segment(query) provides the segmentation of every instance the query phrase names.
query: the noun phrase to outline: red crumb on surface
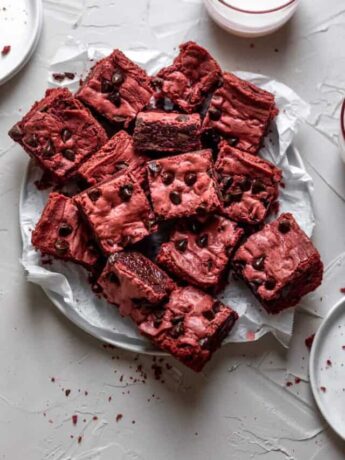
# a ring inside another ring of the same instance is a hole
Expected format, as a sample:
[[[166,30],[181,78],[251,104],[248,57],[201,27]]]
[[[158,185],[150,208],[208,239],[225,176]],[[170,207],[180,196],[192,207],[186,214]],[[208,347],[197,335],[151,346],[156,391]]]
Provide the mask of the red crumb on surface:
[[[93,416],[93,420],[95,421],[98,420],[98,416]]]
[[[75,78],[75,73],[71,72],[65,72],[61,73],[53,73],[52,75],[53,79],[59,82],[61,82],[65,80],[66,78],[72,80]]]
[[[298,377],[296,377],[295,380],[295,384],[299,384],[301,381],[302,380]]]
[[[53,382],[55,382],[55,377],[51,377],[51,382],[55,383]]]
[[[305,343],[306,347],[310,350],[312,346],[315,336],[315,334],[313,334],[311,335],[305,339]]]
[[[152,369],[154,372],[154,376],[156,380],[160,380],[160,379],[162,375],[162,367],[156,364],[154,364],[152,365]]]
[[[9,45],[5,45],[2,49],[1,53],[3,57],[4,56],[5,56],[9,54],[11,50],[11,46]]]
[[[329,358],[326,362],[327,366],[330,366],[328,367],[332,366],[332,362]]]
[[[70,395],[71,391],[70,389],[66,389],[65,392],[66,397],[68,397]]]
[[[343,294],[345,294],[345,287],[341,288],[340,287],[340,292]]]
[[[342,349],[345,350],[345,345],[344,346],[343,344]]]
[[[119,413],[121,414],[117,414],[116,417],[116,422],[118,422],[123,418],[123,414]]]
[[[79,436],[78,439],[78,443],[79,445],[82,441],[82,436]]]
[[[78,415],[72,415],[72,421],[73,425],[76,425],[78,421]]]
[[[326,389],[326,387],[322,386],[321,385],[320,389],[324,394],[327,390]]]
[[[286,386],[289,387],[290,387],[294,384],[290,381],[288,381],[287,383],[286,381]]]
[[[112,400],[112,396],[109,396],[108,398],[108,402],[110,402]]]

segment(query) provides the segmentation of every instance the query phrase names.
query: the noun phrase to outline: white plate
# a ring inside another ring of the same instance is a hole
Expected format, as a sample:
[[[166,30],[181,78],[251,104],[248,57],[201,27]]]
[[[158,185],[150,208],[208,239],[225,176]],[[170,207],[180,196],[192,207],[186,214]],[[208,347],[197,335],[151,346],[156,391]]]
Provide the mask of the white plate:
[[[325,419],[338,435],[345,439],[345,297],[343,297],[331,310],[324,320],[315,336],[311,352],[309,368],[311,385],[314,397],[319,408]]]
[[[10,52],[5,56],[0,56],[0,85],[2,85],[16,74],[20,70],[21,70],[31,57],[38,43],[39,38],[42,26],[42,0],[0,0],[0,51],[7,45],[11,46]]]

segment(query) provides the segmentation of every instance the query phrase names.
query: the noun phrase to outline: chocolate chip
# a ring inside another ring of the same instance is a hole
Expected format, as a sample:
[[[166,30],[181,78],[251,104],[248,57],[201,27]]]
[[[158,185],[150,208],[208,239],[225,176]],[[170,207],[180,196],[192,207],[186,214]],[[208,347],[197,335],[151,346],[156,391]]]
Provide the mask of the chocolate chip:
[[[62,152],[62,154],[66,159],[70,161],[74,161],[75,159],[75,152],[73,150],[69,149],[64,149]]]
[[[226,190],[230,188],[233,182],[233,180],[232,176],[226,175],[221,178],[222,182],[223,190]]]
[[[154,312],[154,316],[158,319],[162,319],[164,317],[165,311],[164,309],[159,309],[161,310],[155,310]]]
[[[62,223],[59,228],[58,234],[62,237],[66,237],[71,234],[73,230],[72,226],[66,223]]]
[[[177,338],[184,333],[184,329],[183,322],[180,322],[170,330],[170,336],[174,338]]]
[[[102,80],[101,85],[101,92],[104,93],[109,93],[113,90],[113,86],[111,82],[108,80]]]
[[[201,230],[201,224],[196,220],[192,220],[189,225],[190,231],[195,234],[198,234]]]
[[[101,193],[99,189],[93,189],[88,192],[88,197],[89,197],[91,201],[96,202],[101,195]]]
[[[266,189],[265,185],[262,181],[258,180],[254,180],[252,188],[252,193],[254,194],[258,194],[265,191]]]
[[[179,115],[176,117],[176,121],[181,122],[188,122],[189,118],[188,115]]]
[[[273,290],[275,288],[276,284],[276,280],[273,278],[268,278],[265,283],[265,288],[268,290]]]
[[[234,147],[238,144],[239,140],[239,138],[235,136],[234,136],[227,138],[227,142],[228,142],[230,146]]]
[[[111,93],[108,97],[108,98],[116,107],[120,107],[121,103],[121,98],[120,94],[116,89],[115,91]]]
[[[244,192],[250,190],[251,188],[251,181],[248,177],[244,177],[239,184],[240,189]]]
[[[236,260],[238,261],[234,261],[233,264],[234,269],[239,273],[241,273],[243,270],[246,264],[246,262],[242,260]]]
[[[120,187],[119,191],[119,195],[122,200],[122,201],[126,202],[130,200],[132,196],[133,192],[133,185],[130,183]]]
[[[26,139],[26,145],[27,143],[30,147],[35,148],[38,146],[38,139],[36,135],[34,134],[30,136]]]
[[[153,321],[153,324],[155,328],[159,328],[160,327],[162,323],[162,319],[157,319]]]
[[[63,129],[61,133],[61,137],[64,143],[65,143],[70,139],[72,135],[71,131],[70,131],[66,128],[64,129]]]
[[[175,176],[174,172],[170,171],[163,171],[161,175],[163,184],[168,185],[169,185],[174,181],[175,177]]]
[[[209,131],[205,131],[202,135],[202,140],[205,146],[209,147],[214,148],[217,146],[221,139],[219,134],[214,130],[207,130]]]
[[[11,138],[16,141],[20,141],[22,138],[24,133],[23,132],[19,125],[20,124],[16,124],[10,129],[9,133],[8,133]]]
[[[208,242],[208,234],[201,234],[203,235],[199,235],[196,239],[196,244],[201,248],[205,248],[207,246]]]
[[[240,190],[236,190],[236,189],[225,194],[224,198],[223,196],[224,204],[227,206],[234,202],[240,202],[242,198],[243,194],[244,193]]]
[[[175,245],[176,249],[180,252],[185,252],[186,249],[188,244],[188,240],[186,239],[180,239],[175,241]]]
[[[160,173],[161,169],[161,165],[155,161],[153,161],[148,163],[148,168],[151,174],[151,175],[156,176]]]
[[[171,319],[171,323],[174,325],[178,324],[182,321],[183,321],[184,318],[183,315],[178,315],[180,316],[176,316]]]
[[[129,164],[127,162],[123,161],[118,161],[120,162],[116,163],[115,167],[115,171],[119,171],[125,169],[129,167]]]
[[[218,121],[221,117],[222,113],[221,110],[215,107],[210,107],[209,111],[208,111],[210,119],[214,121]]]
[[[195,183],[197,179],[197,174],[194,172],[187,172],[184,177],[184,182],[185,180],[186,185],[191,186],[193,186]]]
[[[55,248],[57,252],[57,254],[61,256],[66,254],[67,253],[69,249],[69,245],[68,241],[61,239],[57,239],[55,243]]]
[[[217,300],[213,303],[212,308],[212,309],[214,313],[218,313],[221,309],[222,307],[222,303],[218,300]]]
[[[289,221],[287,220],[281,220],[278,225],[278,229],[281,233],[285,234],[289,232],[291,228],[291,225]]]
[[[119,86],[121,86],[124,81],[124,75],[121,69],[117,69],[114,73],[111,80],[114,85],[118,87]]]
[[[157,221],[153,218],[151,219],[147,219],[149,220],[145,221],[145,226],[150,233],[152,229],[155,226],[156,222]]]
[[[212,259],[208,259],[207,264],[208,271],[211,271],[212,267],[213,267],[213,263]]]
[[[265,256],[260,256],[255,259],[252,264],[253,268],[257,270],[263,270],[264,268]]]
[[[121,244],[123,247],[128,246],[131,242],[131,237],[128,235],[123,235],[121,239]]]
[[[47,143],[43,150],[43,152],[44,156],[49,157],[53,156],[55,154],[55,150],[54,145],[50,139],[48,139]]]
[[[205,310],[207,311],[203,311],[202,314],[206,320],[207,319],[208,321],[212,321],[214,319],[215,315],[215,313],[211,310]]]
[[[152,85],[157,89],[161,89],[163,85],[164,82],[162,78],[158,77],[155,77],[152,81]]]
[[[202,204],[196,208],[196,214],[200,217],[206,217],[208,213],[207,210],[207,208],[205,204]]]
[[[108,271],[107,277],[108,281],[115,284],[120,285],[120,281],[117,275],[112,271],[110,271],[109,273]]]
[[[172,203],[176,205],[177,205],[181,204],[182,200],[181,198],[181,194],[180,193],[176,191],[172,191],[171,193],[170,191],[169,197]]]
[[[209,339],[206,337],[204,338],[199,339],[199,345],[203,348],[208,348],[209,343]]]

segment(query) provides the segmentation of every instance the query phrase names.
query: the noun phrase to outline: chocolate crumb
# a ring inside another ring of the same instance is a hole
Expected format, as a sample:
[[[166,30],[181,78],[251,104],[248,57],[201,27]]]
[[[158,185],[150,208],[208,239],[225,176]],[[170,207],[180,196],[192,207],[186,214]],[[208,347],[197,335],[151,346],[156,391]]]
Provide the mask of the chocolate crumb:
[[[320,389],[324,394],[327,390],[326,387],[322,386],[321,385]]]
[[[55,377],[51,377],[51,382],[55,383],[53,382],[55,382]]]
[[[331,367],[332,366],[332,362],[329,358],[326,362],[327,366]]]
[[[70,395],[71,391],[70,389],[66,389],[65,392],[66,397],[68,397]]]
[[[315,333],[311,335],[305,339],[305,343],[306,347],[310,350],[312,346],[315,336]]]
[[[341,288],[340,287],[340,292],[343,294],[345,294],[345,287]]]
[[[294,384],[290,381],[288,381],[287,383],[286,381],[286,386],[289,387],[290,387]]]
[[[79,436],[78,439],[78,443],[79,445],[82,441],[82,436]]]
[[[123,414],[119,413],[121,414],[117,414],[116,418],[116,422],[118,422],[123,418]]]

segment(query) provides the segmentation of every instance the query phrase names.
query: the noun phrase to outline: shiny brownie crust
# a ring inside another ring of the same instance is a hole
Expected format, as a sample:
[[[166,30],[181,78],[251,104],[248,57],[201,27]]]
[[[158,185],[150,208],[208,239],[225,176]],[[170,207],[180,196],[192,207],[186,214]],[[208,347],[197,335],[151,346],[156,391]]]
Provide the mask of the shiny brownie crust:
[[[201,149],[200,137],[201,121],[199,114],[194,114],[188,115],[175,113],[155,112],[143,112],[138,115],[136,122],[134,133],[134,144],[136,149],[142,151],[146,151],[172,153],[181,153]]]
[[[110,256],[106,265],[97,283],[101,286],[103,296],[111,303],[119,307],[119,310],[122,316],[129,316],[139,325],[149,314],[154,306],[168,298],[170,293],[175,287],[174,282],[156,265],[140,253],[136,252],[120,252]]]
[[[91,228],[103,252],[108,255],[121,250],[130,244],[136,243],[148,235],[155,230],[154,216],[149,203],[141,187],[132,175],[128,172],[122,172],[112,179],[90,188],[75,197],[74,200]]]
[[[195,112],[202,104],[205,100],[208,94],[219,85],[222,79],[222,73],[220,67],[211,55],[206,50],[195,43],[191,41],[180,45],[180,52],[171,66],[161,69],[154,82],[158,90],[158,97],[167,97],[184,111],[188,113]]]
[[[250,236],[247,240],[236,252],[233,262],[236,272],[249,286],[253,292],[269,313],[277,313],[286,308],[296,305],[304,295],[314,290],[321,284],[323,273],[323,265],[318,252],[310,240],[300,228],[291,214],[285,213],[273,222],[268,224],[260,231]]]
[[[108,139],[104,130],[91,114],[89,110],[66,89],[48,89],[43,99],[35,103],[31,109],[20,122],[13,126],[9,132],[10,137],[21,145],[32,158],[57,181],[62,182],[72,176],[81,163],[100,148]]]
[[[122,124],[126,127],[149,102],[153,93],[150,83],[151,79],[143,69],[130,60],[120,50],[114,50],[112,54],[97,62],[91,70],[88,76],[77,93],[78,98],[112,123],[118,124]]]
[[[32,244],[43,254],[47,254],[63,260],[71,261],[82,265],[88,269],[94,269],[100,257],[100,253],[96,247],[94,240],[90,236],[87,228],[85,224],[82,220],[79,212],[72,199],[58,193],[51,193],[41,216],[32,234]]]
[[[187,223],[177,225],[170,238],[169,242],[163,243],[157,257],[157,262],[165,268],[171,273],[182,280],[204,289],[219,287],[228,266],[228,263],[244,232],[237,224],[223,217],[214,216],[204,224],[194,220]]]
[[[225,72],[223,75],[223,86],[218,89],[213,95],[205,118],[203,124],[203,131],[214,130],[220,134],[227,140],[230,145],[253,154],[257,153],[262,144],[270,122],[278,113],[273,94],[261,89],[253,84],[243,80],[230,73]]]
[[[193,287],[189,286],[182,288],[177,288],[171,293],[169,302],[159,309],[155,310],[139,327],[141,333],[148,337],[157,347],[170,353],[176,358],[195,371],[201,371],[216,349],[220,347],[222,341],[228,334],[238,318],[237,313],[209,295]]]
[[[173,218],[197,215],[203,216],[208,213],[216,211],[220,205],[217,187],[213,170],[212,155],[211,150],[203,150],[196,152],[183,154],[152,161],[147,163],[148,175],[150,192],[154,210],[157,217],[162,220]]]
[[[100,182],[111,179],[118,171],[126,170],[132,173],[139,183],[142,183],[146,174],[146,166],[147,157],[135,151],[132,138],[126,131],[119,131],[116,135],[111,138],[103,147],[90,158],[82,164],[78,171],[78,175],[83,181],[91,186],[95,185]]]
[[[279,186],[282,176],[281,170],[269,162],[258,157],[229,146],[223,141],[215,167],[216,172],[221,193],[221,206],[223,214],[233,220],[239,222],[246,224],[255,225],[263,223],[269,212],[271,205],[278,199],[279,193]]]

